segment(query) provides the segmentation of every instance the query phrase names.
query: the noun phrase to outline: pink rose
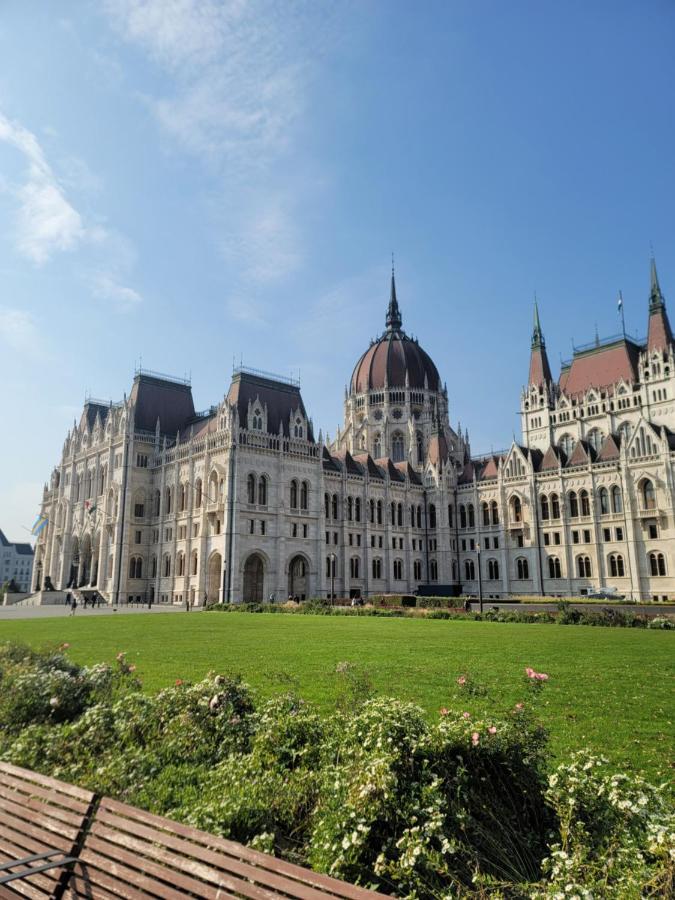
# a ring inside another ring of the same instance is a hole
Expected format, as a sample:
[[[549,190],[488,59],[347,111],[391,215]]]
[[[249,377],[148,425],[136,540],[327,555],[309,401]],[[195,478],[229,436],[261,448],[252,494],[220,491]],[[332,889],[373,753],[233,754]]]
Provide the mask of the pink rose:
[[[462,713],[464,719],[470,719],[470,717],[471,717],[469,712],[466,711]]]
[[[449,710],[446,708],[444,707],[440,709],[440,715],[442,716],[446,716],[449,714]]]
[[[534,677],[535,677],[536,680],[543,681],[547,681],[549,678],[548,674],[544,673],[535,673]]]
[[[461,675],[457,680],[457,684],[461,686],[465,685],[467,680],[465,675]]]
[[[490,726],[488,729],[488,733],[492,735],[496,734],[497,730],[498,729],[494,726]]]
[[[475,746],[473,747],[478,746],[479,742],[479,733],[476,731],[474,731],[471,736],[472,745]]]
[[[535,670],[530,667],[526,667],[525,670],[527,677],[532,678],[534,677],[535,671]]]
[[[515,705],[515,710],[520,711],[524,708],[524,704],[521,702],[520,702]]]

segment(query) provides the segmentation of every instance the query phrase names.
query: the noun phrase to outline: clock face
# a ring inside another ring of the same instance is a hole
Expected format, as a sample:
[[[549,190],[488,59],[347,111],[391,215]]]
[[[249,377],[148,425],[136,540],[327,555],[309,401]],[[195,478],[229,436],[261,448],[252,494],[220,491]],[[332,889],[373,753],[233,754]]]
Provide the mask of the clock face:
[[[397,408],[395,408],[392,412],[392,417],[397,420],[402,418],[402,413],[401,409]]]

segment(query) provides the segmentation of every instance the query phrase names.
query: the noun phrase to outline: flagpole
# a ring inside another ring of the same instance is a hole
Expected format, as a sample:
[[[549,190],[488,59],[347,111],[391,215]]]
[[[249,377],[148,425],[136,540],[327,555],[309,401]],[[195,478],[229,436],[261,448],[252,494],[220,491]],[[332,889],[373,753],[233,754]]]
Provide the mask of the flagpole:
[[[626,333],[625,327],[624,308],[622,294],[621,289],[619,292],[619,302],[618,304],[622,322],[622,330],[623,336],[625,339]]]

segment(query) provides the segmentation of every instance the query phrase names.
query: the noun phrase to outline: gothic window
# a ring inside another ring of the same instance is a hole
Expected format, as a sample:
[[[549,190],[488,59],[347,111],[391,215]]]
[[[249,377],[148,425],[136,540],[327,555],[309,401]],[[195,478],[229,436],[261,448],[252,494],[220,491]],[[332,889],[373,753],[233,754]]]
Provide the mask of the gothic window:
[[[300,418],[296,418],[294,426],[294,437],[299,438],[303,438],[303,430],[304,432],[302,421]]]
[[[488,527],[490,524],[490,515],[489,506],[487,502],[483,502],[481,505],[482,515],[482,525]]]
[[[475,568],[474,561],[467,559],[465,562],[465,581],[471,581],[475,580]]]
[[[353,499],[350,495],[347,499],[347,517],[348,521],[353,521]]]
[[[519,497],[516,495],[511,498],[511,516],[513,523],[522,523],[522,503]]]
[[[605,515],[609,514],[610,510],[609,493],[605,487],[601,487],[599,491],[598,495],[600,510],[600,515]]]
[[[183,552],[177,553],[176,564],[176,576],[183,576],[185,573],[185,557]]]
[[[494,559],[489,559],[487,566],[488,576],[488,580],[495,580],[495,581],[499,579],[499,565],[498,560]]]
[[[436,508],[434,504],[430,504],[429,509],[429,529],[436,529]]]
[[[577,570],[579,578],[590,578],[592,574],[591,561],[588,556],[579,556],[577,559]]]
[[[300,508],[303,510],[308,510],[309,485],[307,481],[303,481],[301,486],[300,495]]]
[[[377,500],[377,524],[382,526],[383,522],[383,504],[382,500]]]
[[[421,581],[422,577],[422,565],[421,560],[416,559],[413,563],[413,576],[415,581]]]
[[[248,504],[254,504],[256,495],[256,478],[254,474],[249,474],[247,480],[247,500]]]
[[[579,514],[579,507],[577,493],[573,491],[569,493],[568,497],[570,516],[572,518],[578,518]]]
[[[421,530],[422,524],[422,512],[421,507],[419,504],[417,507],[417,528]]]
[[[130,579],[138,579],[142,578],[142,559],[139,557],[133,557],[130,559],[129,574]]]
[[[594,429],[588,434],[587,438],[588,442],[593,449],[597,452],[599,452],[604,438],[602,432],[598,429]]]
[[[436,582],[438,579],[438,565],[437,560],[433,559],[430,562],[430,577],[431,581]]]
[[[656,509],[656,498],[653,484],[650,479],[644,479],[641,484],[640,488],[643,505],[643,509],[648,510]]]
[[[170,487],[165,488],[165,515],[171,514],[172,500],[172,492]]]
[[[629,422],[625,422],[618,428],[618,434],[622,442],[623,443],[628,442],[632,433],[632,427]]]
[[[574,449],[575,443],[575,439],[571,435],[566,433],[561,437],[558,445],[568,459],[571,456]]]
[[[331,509],[330,496],[328,493],[325,493],[324,498],[324,504],[325,518],[330,520],[330,513]]]
[[[332,518],[337,521],[338,517],[338,513],[339,509],[338,504],[338,495],[333,493],[332,500]]]
[[[390,522],[392,526],[395,526],[396,522],[395,517],[396,510],[396,506],[394,502],[393,501],[390,505]]]
[[[398,527],[403,527],[403,506],[400,502],[397,505],[397,523]],[[435,516],[435,510],[434,513]]]
[[[372,573],[374,579],[381,579],[382,575],[382,561],[379,557],[372,560]]]
[[[610,577],[624,577],[625,572],[623,556],[620,554],[611,554],[608,558]]]
[[[375,501],[372,499],[370,499],[369,504],[369,520],[371,524],[375,524]]]
[[[547,495],[542,495],[540,499],[541,512],[541,516],[542,520],[549,520],[549,503]]]
[[[267,500],[268,492],[268,479],[266,475],[262,475],[259,479],[258,484],[258,504],[261,506],[267,506],[268,498]]]
[[[475,514],[473,504],[469,504],[467,508],[468,520],[468,528],[475,528]]]
[[[585,489],[580,492],[579,496],[581,509],[581,515],[586,517],[590,515],[590,507],[589,494]]]
[[[623,509],[621,488],[615,485],[611,488],[612,508],[613,513],[621,513]]]
[[[554,493],[550,495],[550,501],[551,519],[556,520],[560,519],[560,504],[558,495]]]
[[[151,577],[155,578],[157,574],[157,558],[154,554],[151,559]]]
[[[404,461],[405,456],[404,443],[404,438],[402,432],[394,432],[392,439],[392,458],[394,462],[399,462]]]
[[[195,549],[192,554],[191,559],[191,574],[195,577],[198,573],[198,553]]]
[[[352,557],[350,560],[350,577],[353,579],[357,579],[360,577],[359,574],[360,562],[358,557]]]
[[[202,479],[197,479],[194,487],[195,491],[195,495],[194,504],[195,508],[200,508],[202,503]]]
[[[454,509],[451,503],[448,506],[448,515],[449,527],[452,528],[454,527]]]
[[[492,525],[499,525],[499,512],[498,505],[496,501],[492,501],[490,505],[491,507],[491,515]]]
[[[665,559],[663,553],[652,552],[649,554],[650,574],[653,576],[665,576],[666,572]]]
[[[393,563],[393,576],[395,580],[403,580],[403,561],[400,559],[395,559]]]
[[[422,464],[424,461],[424,444],[422,435],[420,432],[416,432],[417,463]]]
[[[292,480],[290,487],[290,507],[293,509],[297,509],[298,505],[298,484],[296,480]]]
[[[329,578],[335,578],[336,574],[336,559],[335,555],[331,555],[326,558],[326,576]]]
[[[559,558],[554,556],[548,557],[549,577],[553,579],[561,579],[561,566]]]
[[[459,509],[460,517],[460,528],[465,529],[467,525],[466,509],[464,505],[460,505]]]
[[[523,557],[516,558],[516,578],[519,580],[529,580],[529,564],[527,559]]]
[[[373,456],[376,460],[382,457],[381,434],[377,433],[374,438],[373,452]]]
[[[253,412],[252,426],[252,430],[262,431],[263,425],[262,414],[260,408],[256,407]]]
[[[164,555],[163,562],[163,574],[166,578],[171,575],[171,559],[168,553]]]
[[[354,517],[356,522],[361,522],[361,498],[355,498],[354,511]]]

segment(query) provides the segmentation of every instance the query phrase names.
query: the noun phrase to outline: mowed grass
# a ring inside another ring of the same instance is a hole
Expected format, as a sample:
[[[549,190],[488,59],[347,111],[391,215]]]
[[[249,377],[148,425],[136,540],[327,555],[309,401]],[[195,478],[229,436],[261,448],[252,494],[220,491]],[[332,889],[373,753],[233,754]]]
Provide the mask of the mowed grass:
[[[551,676],[537,702],[540,716],[551,733],[551,749],[558,758],[584,746],[609,758],[619,771],[642,771],[652,778],[671,778],[674,745],[673,704],[675,633],[652,630],[457,621],[217,613],[166,614],[154,613],[114,617],[93,615],[0,623],[0,638],[40,645],[70,642],[69,655],[80,664],[111,660],[122,650],[135,665],[147,691],[155,691],[180,679],[196,681],[211,671],[241,674],[264,698],[290,688],[327,711],[335,704],[337,663],[348,660],[367,672],[377,693],[418,703],[432,719],[443,706],[497,717],[520,701],[531,702],[523,670],[528,665]],[[455,681],[464,672],[487,690],[486,696],[469,696]]]

